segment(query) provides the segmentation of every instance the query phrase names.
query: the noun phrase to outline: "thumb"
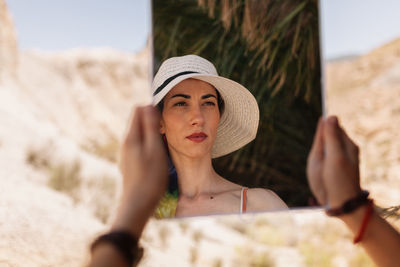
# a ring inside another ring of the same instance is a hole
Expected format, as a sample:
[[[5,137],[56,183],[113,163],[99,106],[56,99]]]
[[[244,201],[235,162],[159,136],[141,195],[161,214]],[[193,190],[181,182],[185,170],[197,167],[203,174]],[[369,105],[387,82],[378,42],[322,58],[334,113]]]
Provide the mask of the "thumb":
[[[309,154],[308,161],[322,160],[324,155],[324,146],[323,142],[322,131],[323,120],[321,117],[318,122],[317,128],[315,133],[313,143]]]

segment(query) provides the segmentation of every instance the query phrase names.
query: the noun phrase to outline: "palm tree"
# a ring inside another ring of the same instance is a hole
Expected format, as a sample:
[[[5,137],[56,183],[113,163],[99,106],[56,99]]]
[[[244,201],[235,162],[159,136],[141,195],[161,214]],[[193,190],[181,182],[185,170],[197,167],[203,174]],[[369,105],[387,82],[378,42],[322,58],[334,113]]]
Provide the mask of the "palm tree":
[[[251,91],[256,98],[260,108],[260,124],[256,140],[238,151],[229,155],[215,160],[214,165],[219,173],[237,183],[252,187],[260,186],[272,189],[291,206],[306,206],[311,194],[307,184],[305,169],[308,152],[311,145],[317,121],[322,112],[321,99],[318,15],[318,0],[153,0],[153,10],[155,71],[163,60],[173,56],[189,54],[197,54],[213,62],[221,76],[228,77],[242,84]]]

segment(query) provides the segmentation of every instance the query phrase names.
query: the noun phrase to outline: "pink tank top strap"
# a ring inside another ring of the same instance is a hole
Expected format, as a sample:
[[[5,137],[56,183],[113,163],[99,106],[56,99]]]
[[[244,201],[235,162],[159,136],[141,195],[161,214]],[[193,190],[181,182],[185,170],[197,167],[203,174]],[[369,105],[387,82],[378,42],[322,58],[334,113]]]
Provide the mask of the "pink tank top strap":
[[[247,201],[247,194],[246,194],[248,189],[247,187],[243,187],[241,190],[241,196],[240,211],[241,215],[242,213],[246,213]]]

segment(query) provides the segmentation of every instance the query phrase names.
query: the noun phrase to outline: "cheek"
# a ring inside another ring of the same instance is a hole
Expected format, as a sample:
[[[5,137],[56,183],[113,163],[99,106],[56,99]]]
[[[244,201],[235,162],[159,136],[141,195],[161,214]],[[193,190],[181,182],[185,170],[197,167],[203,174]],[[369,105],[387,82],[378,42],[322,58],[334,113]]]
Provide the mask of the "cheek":
[[[179,120],[179,115],[178,117],[173,114],[168,114],[167,116],[163,116],[163,125],[164,133],[169,134],[167,135],[175,134],[173,133],[180,131],[178,130],[182,127],[181,124],[182,124],[180,118]]]
[[[219,114],[219,113],[215,114],[211,114],[213,115],[209,117],[210,126],[213,132],[216,134],[218,127],[220,119]]]

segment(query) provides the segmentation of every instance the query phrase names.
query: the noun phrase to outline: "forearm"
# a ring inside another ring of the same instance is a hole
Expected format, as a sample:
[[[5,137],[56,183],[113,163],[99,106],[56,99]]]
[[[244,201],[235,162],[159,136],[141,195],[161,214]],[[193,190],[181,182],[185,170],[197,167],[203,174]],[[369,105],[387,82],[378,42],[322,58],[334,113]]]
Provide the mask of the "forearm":
[[[369,220],[363,236],[360,243],[373,260],[378,266],[398,266],[400,259],[400,234],[388,223],[375,212],[377,211],[373,211]],[[341,220],[347,225],[354,235],[358,234],[368,207],[367,206],[363,206],[351,213],[340,217]]]
[[[123,196],[117,211],[117,216],[111,227],[111,231],[116,230],[122,230],[129,231],[134,237],[140,238],[142,232],[148,219],[151,215],[153,210],[153,206],[148,204],[148,202],[145,198],[140,196],[140,194],[134,194],[130,196]]]

